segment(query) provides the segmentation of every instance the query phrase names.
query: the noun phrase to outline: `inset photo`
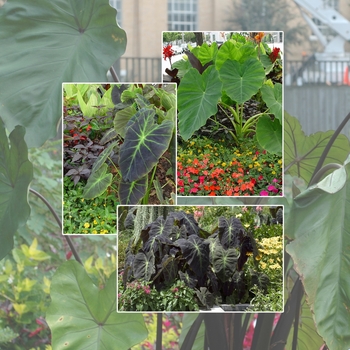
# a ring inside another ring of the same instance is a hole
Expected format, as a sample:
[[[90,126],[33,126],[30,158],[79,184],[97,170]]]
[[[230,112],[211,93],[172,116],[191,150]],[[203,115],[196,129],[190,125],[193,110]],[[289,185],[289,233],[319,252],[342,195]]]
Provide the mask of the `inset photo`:
[[[122,312],[189,312],[193,311],[214,312],[283,312],[283,206],[117,206],[118,222],[117,249],[118,284],[117,289],[118,300],[117,311]]]
[[[176,131],[176,84],[149,83],[99,84],[79,84],[63,83],[63,129],[64,205],[63,209],[64,225],[63,234],[116,234],[116,208],[118,204],[175,204],[175,195]]]
[[[282,156],[283,98],[283,32],[163,32],[163,80],[178,83],[178,101],[177,196],[280,196],[283,192],[283,161]]]

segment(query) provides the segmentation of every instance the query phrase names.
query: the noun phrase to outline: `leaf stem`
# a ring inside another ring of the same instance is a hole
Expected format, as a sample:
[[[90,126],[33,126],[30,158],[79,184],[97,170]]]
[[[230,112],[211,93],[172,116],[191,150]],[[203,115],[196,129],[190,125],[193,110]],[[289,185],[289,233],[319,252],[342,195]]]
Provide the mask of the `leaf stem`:
[[[341,123],[332,136],[326,146],[316,166],[310,181],[310,185],[314,182],[314,178],[321,168],[327,156],[327,155],[333,144],[336,139],[346,124],[350,119],[350,111],[348,114]]]
[[[35,195],[43,201],[48,208],[50,210],[59,226],[61,231],[62,231],[62,222],[58,215],[57,214],[54,209],[48,201],[38,192],[31,188],[29,188],[29,191]],[[66,235],[64,235],[65,238],[75,258],[79,263],[83,265],[83,264],[76,250],[70,237]]]

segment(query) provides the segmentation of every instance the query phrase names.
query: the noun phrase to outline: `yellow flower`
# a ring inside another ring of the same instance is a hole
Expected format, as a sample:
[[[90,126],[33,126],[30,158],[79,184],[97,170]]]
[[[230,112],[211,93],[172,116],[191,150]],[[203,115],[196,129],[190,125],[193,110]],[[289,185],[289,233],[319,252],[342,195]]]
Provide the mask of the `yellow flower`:
[[[221,165],[224,167],[227,165],[224,161]]]
[[[84,223],[84,227],[87,228],[91,227],[90,226],[90,223]]]
[[[92,231],[93,234],[97,234],[97,231],[95,230]]]
[[[97,223],[97,220],[95,220],[93,221],[94,225],[97,225],[98,221]]]

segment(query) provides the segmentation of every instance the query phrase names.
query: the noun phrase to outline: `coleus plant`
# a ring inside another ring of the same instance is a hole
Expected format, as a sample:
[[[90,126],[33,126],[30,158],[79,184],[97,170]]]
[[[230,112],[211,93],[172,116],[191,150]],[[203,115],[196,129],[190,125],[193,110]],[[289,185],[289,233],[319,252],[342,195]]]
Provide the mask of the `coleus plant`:
[[[170,142],[174,140],[176,108],[175,85],[170,83],[165,87],[157,87],[150,84],[132,84],[128,86],[122,85],[114,85],[112,92],[112,99],[115,106],[114,128],[106,132],[100,143],[107,146],[95,161],[89,178],[84,191],[84,197],[88,199],[96,197],[106,191],[113,181],[113,175],[109,173],[106,162],[112,152],[119,154],[118,165],[121,178],[119,182],[119,199],[122,204],[136,204],[149,193],[154,180],[157,163],[164,153],[169,149],[172,153],[175,146]]]
[[[236,304],[249,301],[253,297],[249,295],[249,289],[255,284],[266,293],[269,280],[266,275],[255,271],[248,271],[243,268],[249,255],[257,256],[256,244],[252,234],[246,231],[238,218],[234,217],[227,218],[219,217],[217,228],[212,232],[207,232],[200,228],[193,215],[182,211],[172,211],[165,217],[161,216],[143,228],[137,241],[131,240],[125,258],[123,277],[124,289],[128,283],[137,280],[149,283],[159,291],[169,288],[176,280],[182,280],[188,287],[195,289],[201,305],[207,308],[212,307],[215,302]]]
[[[261,147],[272,153],[282,155],[282,84],[275,81],[281,81],[281,75],[282,67],[278,52],[269,48],[267,44],[253,41],[248,37],[236,33],[219,48],[215,42],[209,45],[205,43],[186,52],[187,58],[174,63],[173,67],[178,69],[178,75],[181,79],[178,92],[179,128],[180,136],[187,141],[195,132],[205,125],[208,119],[217,114],[220,109],[230,121],[231,127],[225,127],[225,131],[230,134],[235,143],[243,142],[244,138],[256,132],[256,137]],[[244,104],[253,97],[258,100],[262,99],[266,107],[262,113],[258,113],[245,120],[243,113]],[[224,126],[218,120],[211,118],[217,125]]]

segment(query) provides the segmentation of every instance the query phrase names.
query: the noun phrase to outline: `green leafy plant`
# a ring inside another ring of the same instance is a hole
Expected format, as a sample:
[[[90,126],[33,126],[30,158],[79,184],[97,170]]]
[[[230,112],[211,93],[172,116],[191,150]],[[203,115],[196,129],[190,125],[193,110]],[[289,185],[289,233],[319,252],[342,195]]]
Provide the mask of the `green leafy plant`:
[[[204,126],[209,118],[218,126],[222,127],[225,132],[229,133],[236,144],[241,143],[246,137],[256,133],[257,139],[261,146],[265,148],[270,152],[280,155],[282,154],[282,86],[279,82],[274,83],[268,75],[275,70],[280,71],[281,61],[275,57],[271,57],[272,51],[268,46],[260,41],[255,42],[243,35],[235,34],[219,48],[215,42],[210,46],[205,43],[192,49],[187,55],[191,65],[184,65],[182,61],[177,62],[172,66],[179,69],[181,77],[178,94],[179,124],[179,133],[184,140],[188,140],[197,130]],[[246,121],[243,112],[244,104],[254,96],[258,96],[268,106],[263,111],[251,116]],[[220,109],[230,122],[230,127],[221,123],[217,116]]]
[[[107,167],[105,163],[113,150],[119,153],[118,166],[120,173],[118,196],[121,204],[137,204],[142,198],[144,203],[148,203],[149,192],[154,183],[156,170],[159,160],[168,149],[175,148],[171,143],[174,138],[175,97],[173,88],[167,89],[157,88],[150,85],[140,86],[131,85],[127,88],[115,86],[112,92],[112,98],[117,110],[114,120],[115,128],[106,133],[100,143],[111,142],[104,152],[96,159],[84,191],[84,198],[94,198],[103,193],[112,184],[112,175],[107,172]],[[122,141],[112,141],[116,136]],[[155,181],[155,186],[159,185]]]
[[[124,53],[126,45],[126,33],[116,24],[116,10],[109,5],[108,1],[102,0],[87,3],[76,0],[65,0],[58,3],[51,3],[44,0],[22,2],[17,0],[9,2],[1,8],[0,17],[2,28],[0,39],[1,45],[8,48],[0,54],[1,62],[0,75],[2,79],[0,90],[1,99],[0,114],[8,130],[12,131],[16,125],[23,125],[26,129],[26,141],[29,147],[41,146],[47,138],[55,136],[57,125],[61,117],[61,82],[77,81],[82,82],[105,81],[107,71],[118,58]],[[15,86],[26,80],[21,94],[18,96]],[[13,36],[20,38],[18,42],[11,40]]]

